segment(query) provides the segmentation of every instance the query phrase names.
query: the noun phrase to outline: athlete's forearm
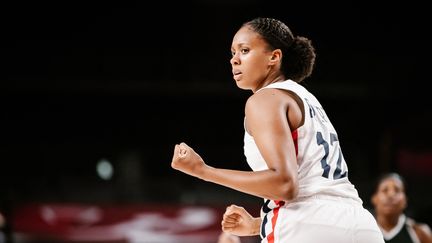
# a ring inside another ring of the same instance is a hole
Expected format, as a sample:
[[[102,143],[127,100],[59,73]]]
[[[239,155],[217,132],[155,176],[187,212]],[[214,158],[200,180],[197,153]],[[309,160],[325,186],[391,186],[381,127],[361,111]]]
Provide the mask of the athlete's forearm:
[[[287,201],[296,197],[298,190],[297,180],[291,179],[275,170],[266,170],[253,172],[251,171],[242,171],[216,168],[206,165],[204,165],[198,176],[200,179],[228,187],[245,193],[273,200],[280,200]]]

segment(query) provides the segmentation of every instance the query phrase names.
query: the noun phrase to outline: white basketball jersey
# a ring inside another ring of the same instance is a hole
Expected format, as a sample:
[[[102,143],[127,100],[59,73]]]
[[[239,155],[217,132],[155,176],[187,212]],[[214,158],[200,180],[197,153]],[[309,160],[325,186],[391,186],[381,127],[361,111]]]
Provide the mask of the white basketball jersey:
[[[293,132],[292,130],[292,135],[296,148],[298,167],[299,193],[297,197],[308,197],[318,194],[332,195],[340,197],[346,197],[354,199],[362,203],[357,191],[348,179],[348,168],[343,156],[337,134],[334,128],[321,105],[314,95],[309,92],[302,86],[295,82],[287,79],[286,81],[273,83],[261,89],[268,88],[274,88],[288,90],[296,94],[303,101],[304,107],[304,124]],[[244,152],[248,163],[252,170],[257,171],[269,169],[265,161],[257,147],[253,138],[245,129],[244,144]]]

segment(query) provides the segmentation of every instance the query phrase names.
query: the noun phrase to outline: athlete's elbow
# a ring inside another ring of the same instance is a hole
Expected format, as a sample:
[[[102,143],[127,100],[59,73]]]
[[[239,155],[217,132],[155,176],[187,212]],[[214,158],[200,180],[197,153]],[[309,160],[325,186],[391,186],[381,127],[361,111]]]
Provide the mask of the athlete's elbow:
[[[286,201],[290,201],[296,198],[298,194],[298,188],[297,186],[289,185],[285,190],[283,194],[283,200]]]
[[[280,194],[281,200],[285,201],[289,201],[294,199],[297,197],[298,193],[298,183],[296,179],[291,178],[289,179],[285,179],[283,183],[281,183],[280,192]]]

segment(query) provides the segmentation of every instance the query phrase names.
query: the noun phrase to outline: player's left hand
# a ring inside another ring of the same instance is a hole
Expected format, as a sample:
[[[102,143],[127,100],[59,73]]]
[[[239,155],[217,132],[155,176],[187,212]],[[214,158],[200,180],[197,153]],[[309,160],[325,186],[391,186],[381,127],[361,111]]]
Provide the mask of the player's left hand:
[[[261,221],[261,218],[257,217],[255,218],[247,212],[245,208],[238,206],[233,204],[227,208],[224,214],[223,213],[223,218],[221,223],[223,232],[230,233],[239,236],[250,236],[259,234]]]

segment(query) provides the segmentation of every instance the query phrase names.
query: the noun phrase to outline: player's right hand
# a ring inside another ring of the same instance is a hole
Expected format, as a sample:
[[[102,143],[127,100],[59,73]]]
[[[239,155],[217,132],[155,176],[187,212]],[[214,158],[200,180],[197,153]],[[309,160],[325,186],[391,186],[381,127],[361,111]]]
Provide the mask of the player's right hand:
[[[174,152],[171,164],[171,167],[175,169],[185,173],[199,178],[202,173],[202,169],[206,165],[200,155],[196,153],[193,149],[183,142],[175,145]]]

